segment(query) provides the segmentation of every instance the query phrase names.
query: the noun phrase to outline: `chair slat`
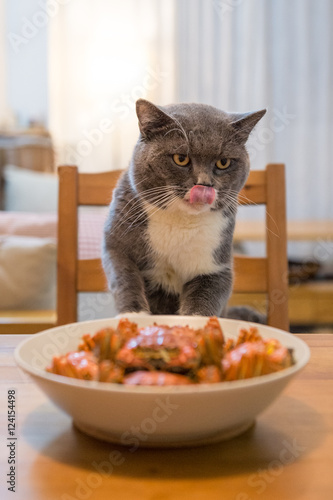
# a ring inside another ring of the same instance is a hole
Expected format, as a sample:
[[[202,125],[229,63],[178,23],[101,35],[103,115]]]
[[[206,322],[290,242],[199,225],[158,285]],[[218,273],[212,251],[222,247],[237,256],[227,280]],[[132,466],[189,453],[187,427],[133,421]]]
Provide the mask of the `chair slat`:
[[[273,324],[277,327],[285,330],[289,330],[288,307],[288,281],[287,248],[286,211],[285,188],[285,173],[283,164],[270,164],[266,166],[267,172],[267,206],[266,215],[267,237],[266,244],[269,257],[268,264],[268,281],[269,285],[268,292],[269,296],[268,313],[268,320],[269,324]]]
[[[79,177],[78,200],[78,205],[101,205],[99,206],[108,205],[111,201],[112,193],[117,183],[119,178],[123,171],[121,170],[112,171],[94,174],[80,174]]]
[[[234,277],[233,292],[237,293],[244,292],[268,292],[267,273],[267,259],[265,258],[240,256],[236,255],[234,257]]]
[[[245,186],[240,192],[238,198],[239,205],[263,204],[267,202],[266,193],[266,170],[258,170],[256,171],[251,171],[248,178]]]
[[[77,291],[82,292],[104,292],[108,290],[107,282],[102,266],[101,259],[88,259],[78,261],[77,278],[76,287],[77,285]]]
[[[57,321],[58,325],[75,322],[77,317],[77,299],[76,286],[77,250],[78,244],[77,240],[78,224],[77,208],[78,174],[77,169],[69,166],[63,166],[58,168],[59,180],[58,226],[57,278]]]

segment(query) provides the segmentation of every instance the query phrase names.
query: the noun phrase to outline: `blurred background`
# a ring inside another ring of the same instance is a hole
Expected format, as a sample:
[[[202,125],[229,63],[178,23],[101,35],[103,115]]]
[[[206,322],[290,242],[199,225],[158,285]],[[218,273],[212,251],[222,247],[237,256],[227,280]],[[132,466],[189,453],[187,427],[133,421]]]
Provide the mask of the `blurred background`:
[[[135,101],[141,96],[161,105],[173,102],[199,102],[213,105],[227,111],[248,111],[267,108],[268,112],[250,137],[248,147],[252,168],[264,168],[268,162],[286,163],[288,220],[294,224],[289,239],[289,257],[315,264],[329,278],[332,260],[333,176],[333,1],[326,0],[121,0],[0,0],[0,167],[2,187],[2,208],[7,211],[50,212],[56,208],[56,192],[49,177],[60,163],[77,164],[81,171],[94,172],[127,167],[138,135]],[[255,209],[251,213],[240,210],[240,219],[256,219],[261,213]],[[248,252],[261,246],[259,235],[246,243]],[[304,224],[305,230],[297,235],[298,224]],[[41,180],[38,173],[48,173],[48,177]]]
[[[228,111],[244,111],[267,108],[268,112],[248,144],[253,168],[262,168],[267,162],[285,162],[287,167],[288,191],[288,214],[295,219],[333,217],[332,191],[333,179],[333,4],[331,0],[222,0],[121,0],[1,0],[0,49],[0,126],[2,131],[15,131],[34,125],[43,126],[51,135],[56,155],[56,163],[77,163],[83,171],[95,171],[126,167],[138,134],[134,105],[137,98],[144,97],[158,104],[186,101],[207,103]]]

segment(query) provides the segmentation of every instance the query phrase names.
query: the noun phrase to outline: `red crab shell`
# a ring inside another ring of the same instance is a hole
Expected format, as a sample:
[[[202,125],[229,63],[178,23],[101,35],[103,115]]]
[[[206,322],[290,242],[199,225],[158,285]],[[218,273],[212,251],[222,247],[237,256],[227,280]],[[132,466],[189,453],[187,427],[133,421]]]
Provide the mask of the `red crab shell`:
[[[99,372],[98,361],[92,352],[78,351],[80,352],[73,352],[63,355],[54,357],[51,366],[47,368],[48,372],[57,374],[73,378],[88,380],[98,380],[99,376]]]
[[[220,368],[215,365],[210,365],[208,366],[204,366],[199,369],[197,373],[197,381],[200,383],[217,383],[222,381],[222,373]]]
[[[126,340],[138,334],[137,326],[135,323],[131,323],[128,319],[121,319],[118,324],[118,327],[115,329],[107,327],[98,331],[92,338],[90,334],[83,335],[81,344],[79,346],[79,350],[92,351],[100,361],[105,360],[113,360],[119,350],[124,344]]]
[[[189,329],[180,329],[180,327],[155,326],[141,329],[138,335],[128,340],[116,355],[115,361],[126,369],[135,370],[150,370],[154,369],[174,371],[180,370],[184,372],[195,369],[199,366],[201,359],[200,353],[196,350],[196,342],[193,330]]]
[[[112,361],[108,360],[104,360],[99,363],[99,381],[103,382],[116,383],[122,383],[123,381],[124,373],[123,369],[113,363]]]
[[[236,346],[243,343],[248,342],[258,342],[263,341],[263,339],[260,335],[257,327],[255,326],[250,326],[247,328],[240,328],[239,330],[238,337],[236,341]]]
[[[211,317],[203,328],[196,331],[196,337],[198,345],[198,350],[201,354],[202,362],[206,365],[214,364],[219,365],[223,354],[223,349],[225,341],[222,329],[218,320],[216,317]]]
[[[245,342],[240,344],[225,354],[222,360],[222,364],[223,380],[229,381],[250,378],[279,371],[293,364],[292,357],[288,349],[280,344],[277,340],[270,339],[256,342]]]

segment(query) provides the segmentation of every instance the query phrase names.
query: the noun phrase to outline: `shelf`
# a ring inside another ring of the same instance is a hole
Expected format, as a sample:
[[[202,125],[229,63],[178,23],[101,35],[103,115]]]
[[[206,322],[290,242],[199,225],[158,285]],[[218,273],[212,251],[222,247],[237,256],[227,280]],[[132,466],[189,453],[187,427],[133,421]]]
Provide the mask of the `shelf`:
[[[287,235],[288,241],[315,241],[323,239],[328,240],[333,240],[333,220],[326,219],[328,220],[308,220],[304,221],[290,220],[287,223]],[[242,241],[264,241],[265,237],[265,222],[255,220],[251,221],[247,220],[237,220],[234,235],[234,240],[236,243]]]
[[[56,326],[56,311],[42,310],[21,311],[9,310],[7,311],[0,311],[0,334],[29,334],[38,332]]]
[[[289,317],[291,325],[307,325],[328,324],[333,323],[333,280],[328,281],[311,281],[297,285],[289,286]],[[248,305],[264,312],[266,308],[266,298],[265,294],[234,294],[228,305]]]

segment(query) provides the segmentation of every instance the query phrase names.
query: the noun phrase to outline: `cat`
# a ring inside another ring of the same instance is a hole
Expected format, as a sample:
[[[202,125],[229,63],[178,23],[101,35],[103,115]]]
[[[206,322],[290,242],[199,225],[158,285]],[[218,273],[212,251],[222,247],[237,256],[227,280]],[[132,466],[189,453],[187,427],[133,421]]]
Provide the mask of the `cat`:
[[[247,113],[227,113],[209,105],[184,103],[165,106],[157,106],[146,100],[140,99],[135,103],[140,132],[129,167],[122,175],[114,192],[104,230],[102,260],[109,287],[113,293],[117,310],[122,314],[135,313],[195,315],[224,317],[228,315],[227,304],[232,288],[233,275],[232,266],[232,249],[238,194],[245,183],[251,166],[245,145],[252,129],[265,114],[266,110]],[[236,317],[237,313],[230,311],[228,317]],[[254,316],[246,319],[262,322]],[[244,320],[244,311],[239,313]]]

